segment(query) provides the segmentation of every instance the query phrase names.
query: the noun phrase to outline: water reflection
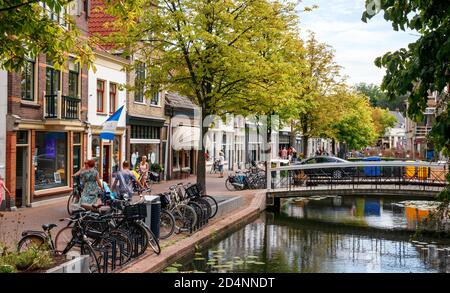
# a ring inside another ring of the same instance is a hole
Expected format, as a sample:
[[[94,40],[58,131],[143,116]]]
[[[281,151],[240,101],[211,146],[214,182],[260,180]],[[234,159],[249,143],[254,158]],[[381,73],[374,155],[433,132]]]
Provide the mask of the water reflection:
[[[334,196],[330,197],[317,197],[297,199],[288,201],[283,207],[282,214],[291,216],[302,219],[307,219],[327,222],[340,223],[363,226],[392,229],[402,229],[415,230],[418,223],[429,215],[430,210],[435,206],[434,202],[428,201],[407,201],[399,202],[391,199],[359,197],[349,197]]]
[[[382,233],[380,228],[411,228],[409,222],[418,220],[415,213],[409,218],[406,208],[387,200],[377,200],[361,198],[329,198],[304,202],[288,203],[280,214],[264,213],[260,218],[205,250],[183,264],[182,270],[197,270],[211,272],[450,272],[450,246],[441,246],[434,244],[409,241],[409,234],[397,234],[387,230]],[[371,231],[371,227],[377,228],[375,232]]]

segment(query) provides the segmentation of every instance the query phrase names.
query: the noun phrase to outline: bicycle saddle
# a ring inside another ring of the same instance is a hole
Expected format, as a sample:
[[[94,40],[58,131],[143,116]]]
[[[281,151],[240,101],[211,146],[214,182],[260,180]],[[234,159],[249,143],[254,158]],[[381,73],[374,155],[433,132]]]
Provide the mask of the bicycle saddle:
[[[42,228],[44,231],[49,231],[54,228],[58,226],[55,224],[44,224],[43,223]]]

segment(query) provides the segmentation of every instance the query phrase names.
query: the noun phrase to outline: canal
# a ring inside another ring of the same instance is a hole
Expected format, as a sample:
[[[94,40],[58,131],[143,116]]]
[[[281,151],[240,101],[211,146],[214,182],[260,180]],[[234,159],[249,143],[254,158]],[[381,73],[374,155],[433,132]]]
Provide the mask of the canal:
[[[264,212],[257,219],[222,239],[217,239],[207,247],[198,251],[187,259],[168,267],[165,271],[230,272],[354,272],[361,273],[376,272],[450,272],[450,244],[437,239],[420,242],[411,239],[418,221],[426,217],[436,203],[425,201],[400,201],[362,197],[342,197],[337,196],[290,200],[285,201],[279,213]]]

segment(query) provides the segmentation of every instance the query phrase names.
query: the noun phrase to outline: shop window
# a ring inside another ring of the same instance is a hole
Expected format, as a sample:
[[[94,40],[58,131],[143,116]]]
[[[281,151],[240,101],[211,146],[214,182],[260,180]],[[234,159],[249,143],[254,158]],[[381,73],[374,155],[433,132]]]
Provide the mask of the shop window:
[[[119,171],[120,167],[120,155],[121,141],[120,136],[116,136],[114,137],[113,146],[113,152],[112,169],[113,173]]]
[[[141,162],[142,156],[146,156],[149,163],[160,163],[160,145],[159,143],[157,144],[131,144],[132,161],[131,162],[133,168],[137,168],[138,167],[140,162]],[[135,158],[135,160],[132,159]]]
[[[92,150],[91,148],[92,153],[91,158],[96,161],[96,166],[98,166],[100,161],[100,140],[99,136],[93,136],[92,139]]]
[[[109,100],[109,110],[110,114],[114,113],[116,111],[117,103],[117,85],[114,83],[110,83]]]
[[[104,92],[105,82],[102,80],[97,80],[97,112],[102,113],[104,112]]]
[[[81,133],[73,133],[73,174],[80,170],[81,166]]]
[[[16,144],[19,145],[27,145],[28,143],[28,132],[26,131],[17,131],[16,138]]]
[[[66,165],[67,161],[67,134],[64,132],[36,132],[35,167],[35,189],[40,190],[63,186],[67,186],[67,177],[68,177]]]
[[[24,100],[33,101],[34,99],[34,89],[35,81],[34,77],[35,73],[35,61],[33,60],[28,60],[25,64],[21,71],[21,98]]]

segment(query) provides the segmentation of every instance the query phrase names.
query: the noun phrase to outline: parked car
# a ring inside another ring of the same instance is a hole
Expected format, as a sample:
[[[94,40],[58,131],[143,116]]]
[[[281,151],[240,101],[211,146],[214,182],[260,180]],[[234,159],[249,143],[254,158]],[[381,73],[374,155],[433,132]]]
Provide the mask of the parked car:
[[[306,169],[301,171],[305,175],[309,177],[331,177],[334,179],[340,179],[354,176],[356,172],[356,167],[349,167],[347,168],[334,168],[312,169]],[[298,163],[293,165],[296,165],[320,164],[325,163],[337,164],[344,163],[349,163],[349,161],[337,157],[329,156],[316,156],[304,160]]]

